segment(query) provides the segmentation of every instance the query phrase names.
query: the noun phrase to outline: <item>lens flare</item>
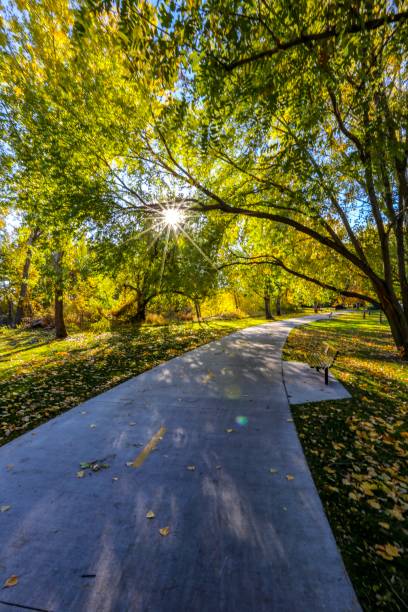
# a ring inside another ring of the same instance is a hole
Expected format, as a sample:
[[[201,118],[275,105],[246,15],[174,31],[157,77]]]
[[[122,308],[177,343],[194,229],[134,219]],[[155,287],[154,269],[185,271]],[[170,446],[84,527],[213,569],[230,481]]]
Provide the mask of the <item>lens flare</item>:
[[[235,420],[238,425],[243,426],[247,425],[248,423],[248,418],[245,416],[237,416]]]
[[[177,208],[170,208],[163,209],[163,220],[166,226],[173,228],[175,228],[181,224],[185,219],[185,215],[183,211]]]

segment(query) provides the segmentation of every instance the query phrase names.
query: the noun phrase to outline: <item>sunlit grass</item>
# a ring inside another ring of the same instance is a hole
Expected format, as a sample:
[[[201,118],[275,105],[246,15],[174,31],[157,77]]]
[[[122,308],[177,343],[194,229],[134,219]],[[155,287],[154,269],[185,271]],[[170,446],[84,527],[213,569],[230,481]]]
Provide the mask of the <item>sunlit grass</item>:
[[[65,340],[55,340],[52,331],[35,331],[0,329],[0,445],[5,443],[18,435],[93,396],[125,380],[189,350],[242,328],[265,323],[265,318],[249,318],[214,320],[201,323],[196,322],[157,326],[124,327],[114,331],[73,333]]]
[[[378,312],[364,318],[361,311],[293,330],[285,349],[285,358],[304,362],[307,346],[327,341],[341,352],[332,373],[349,389],[353,399],[334,402],[324,402],[293,407],[294,419],[315,481],[348,570],[361,602],[365,610],[408,610],[408,567],[407,563],[408,533],[406,526],[408,515],[408,386],[408,364],[398,358],[387,323],[380,323]]]

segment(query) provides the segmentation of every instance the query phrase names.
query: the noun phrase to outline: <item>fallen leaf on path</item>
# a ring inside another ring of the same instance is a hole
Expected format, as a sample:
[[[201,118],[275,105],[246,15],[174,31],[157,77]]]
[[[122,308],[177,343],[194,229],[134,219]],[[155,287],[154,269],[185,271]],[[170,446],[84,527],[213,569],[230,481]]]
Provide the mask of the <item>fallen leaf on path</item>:
[[[289,418],[291,419],[287,419],[287,422],[293,422],[293,419]]]
[[[79,478],[83,478],[85,475],[85,471],[83,470],[81,470],[77,472],[77,477]]]
[[[287,480],[289,481],[294,480],[295,477],[293,475],[289,474],[287,475],[286,476]]]
[[[222,466],[221,465],[217,465],[216,468],[218,470],[220,470]]]
[[[90,428],[96,428],[96,424],[92,424],[91,423]]]
[[[225,432],[229,433],[233,433],[235,430],[231,428],[225,430],[227,431]]]
[[[170,532],[170,527],[166,526],[168,527],[166,527],[159,529],[159,533],[164,537],[168,536]]]
[[[138,423],[134,422],[131,422],[130,421],[129,426],[134,426]]]
[[[120,479],[117,477],[112,477],[113,482],[114,481],[118,481]]]
[[[6,511],[10,510],[11,506],[9,505],[4,505],[0,506],[0,512],[8,512]]]
[[[195,465],[188,465],[187,468],[187,470],[191,471],[195,471],[196,468]]]
[[[278,472],[278,470],[274,468],[270,468],[270,470],[269,470],[271,474],[274,474]]]
[[[148,511],[146,515],[147,520],[148,519],[152,519],[155,518],[155,513],[152,511]]]
[[[6,580],[3,586],[3,588],[7,588],[12,587],[17,585],[19,580],[18,576],[14,575],[12,575]]]
[[[132,461],[128,461],[127,463],[126,461],[126,466],[128,467],[132,467],[133,463]]]

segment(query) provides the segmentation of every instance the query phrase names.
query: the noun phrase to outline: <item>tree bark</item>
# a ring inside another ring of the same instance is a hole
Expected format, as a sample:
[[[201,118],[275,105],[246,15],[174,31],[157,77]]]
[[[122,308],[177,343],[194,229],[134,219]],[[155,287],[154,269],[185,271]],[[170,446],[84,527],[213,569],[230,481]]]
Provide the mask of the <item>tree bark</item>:
[[[136,324],[145,322],[146,318],[146,315],[148,300],[142,299],[137,301],[137,305],[136,312],[131,318],[131,322]]]
[[[201,309],[200,304],[198,300],[194,300],[194,304],[197,318],[198,321],[201,321]]]
[[[265,318],[269,320],[273,319],[272,312],[271,314],[270,299],[270,295],[265,293],[264,298],[265,314]]]
[[[28,239],[27,244],[27,249],[26,256],[23,268],[21,284],[20,285],[20,291],[16,310],[14,320],[14,327],[20,324],[24,315],[24,310],[28,289],[28,282],[32,256],[32,248],[40,233],[37,227],[31,233]]]
[[[400,354],[403,359],[408,359],[408,317],[393,291],[386,286],[377,289],[377,292],[381,307],[385,314],[389,323],[392,335],[396,346]]]
[[[53,259],[55,275],[54,298],[55,333],[55,337],[58,339],[63,339],[67,337],[67,332],[64,319],[64,312],[63,293],[64,293],[62,264],[63,255],[63,251],[53,252]]]
[[[279,294],[276,299],[276,312],[277,316],[280,316],[281,314],[281,295]]]
[[[9,298],[7,302],[8,310],[8,325],[11,326],[12,326],[13,322],[13,303],[12,299]]]

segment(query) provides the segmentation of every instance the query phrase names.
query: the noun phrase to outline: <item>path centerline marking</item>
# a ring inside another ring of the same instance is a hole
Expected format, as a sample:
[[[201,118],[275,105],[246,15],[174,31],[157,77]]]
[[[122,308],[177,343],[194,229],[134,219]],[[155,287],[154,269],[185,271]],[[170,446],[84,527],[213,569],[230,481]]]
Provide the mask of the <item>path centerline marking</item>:
[[[167,429],[162,425],[159,430],[154,434],[147,444],[140,453],[135,459],[130,467],[136,468],[140,467],[144,462],[150,454],[156,447],[165,434]]]

